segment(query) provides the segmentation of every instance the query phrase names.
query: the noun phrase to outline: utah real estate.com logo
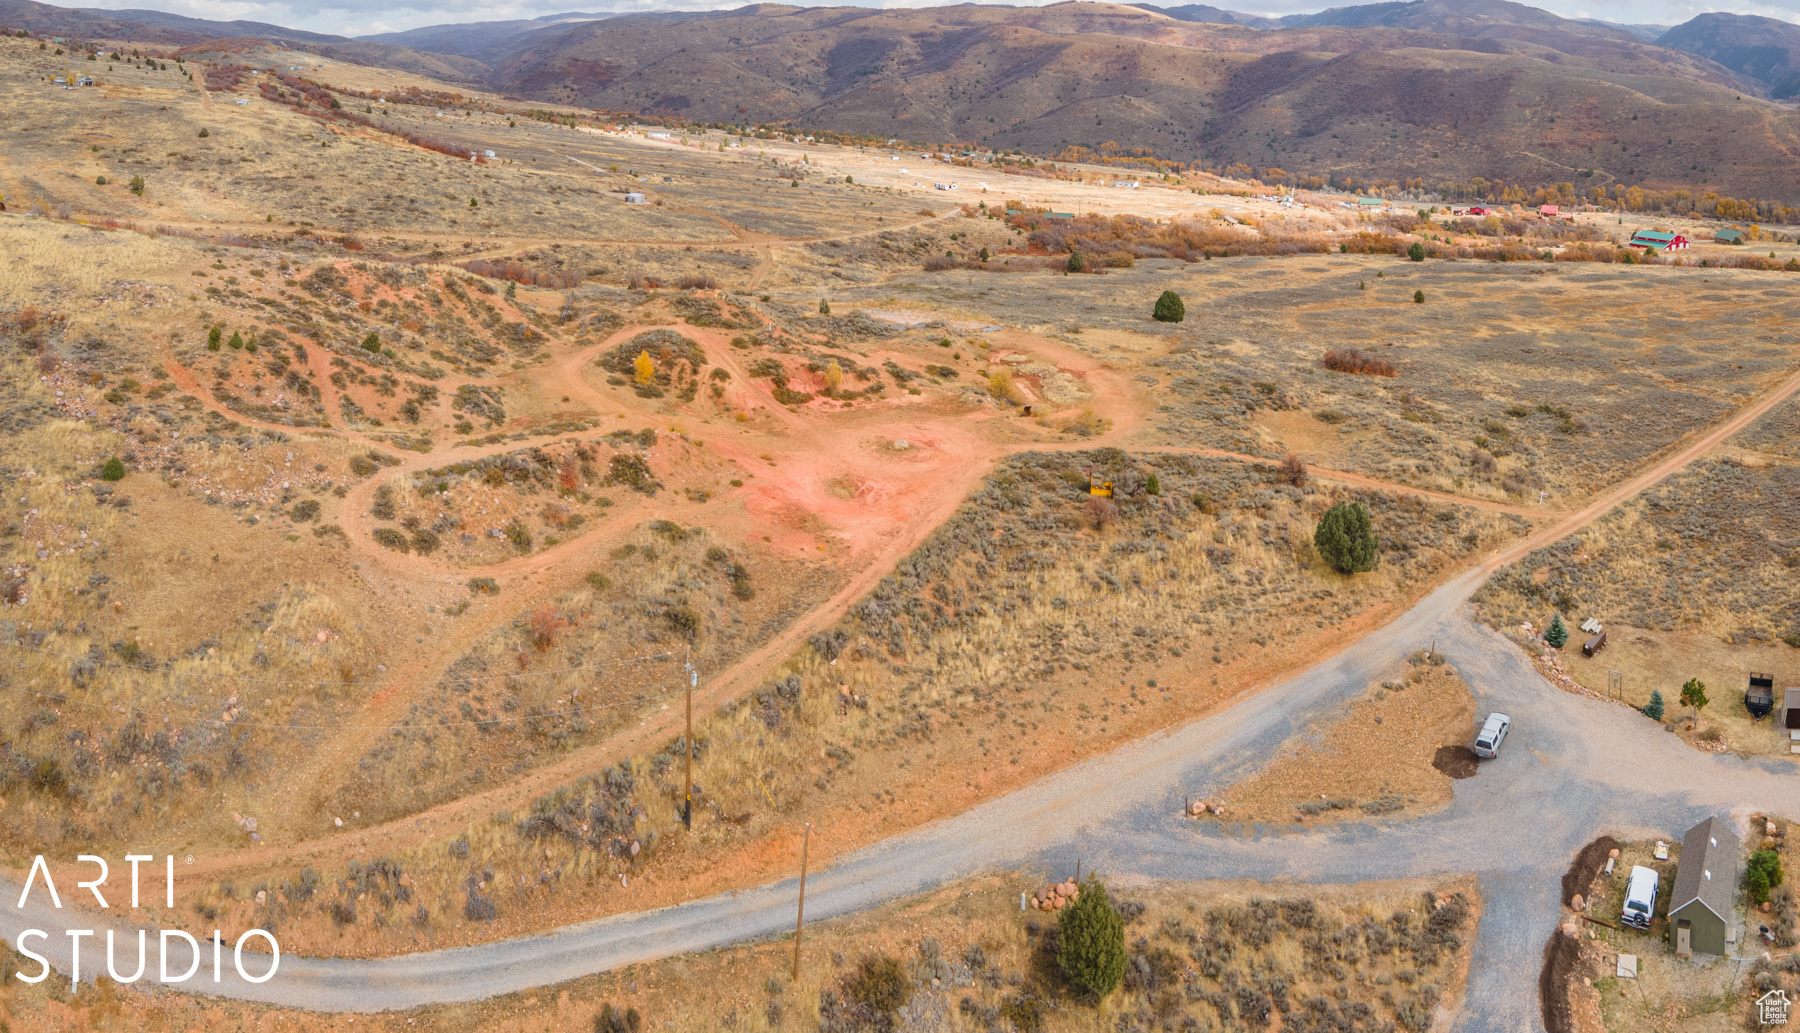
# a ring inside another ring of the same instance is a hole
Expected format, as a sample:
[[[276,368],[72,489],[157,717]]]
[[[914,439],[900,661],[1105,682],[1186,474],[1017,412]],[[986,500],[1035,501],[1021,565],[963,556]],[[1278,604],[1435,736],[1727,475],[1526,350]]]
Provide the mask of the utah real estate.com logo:
[[[1784,990],[1777,989],[1769,992],[1757,1000],[1759,1022],[1763,1025],[1785,1025],[1788,1021],[1791,1004]]]

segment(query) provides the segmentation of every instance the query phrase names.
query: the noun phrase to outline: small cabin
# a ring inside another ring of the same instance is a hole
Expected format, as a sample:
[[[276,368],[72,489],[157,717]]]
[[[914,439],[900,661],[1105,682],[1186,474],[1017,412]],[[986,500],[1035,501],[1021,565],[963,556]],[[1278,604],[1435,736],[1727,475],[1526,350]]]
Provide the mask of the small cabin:
[[[1725,228],[1716,231],[1713,239],[1715,243],[1735,245],[1742,244],[1745,238],[1744,232],[1736,229]]]
[[[1783,712],[1784,722],[1784,727],[1788,729],[1800,729],[1800,687],[1788,687],[1785,691],[1785,696]]]
[[[1669,922],[1676,954],[1684,957],[1700,954],[1726,956],[1737,886],[1738,839],[1722,819],[1711,817],[1690,829],[1685,837],[1669,906]]]
[[[1746,709],[1753,718],[1760,719],[1769,715],[1774,708],[1774,699],[1773,674],[1750,673],[1744,699]]]
[[[625,198],[625,203],[641,205],[647,203],[646,197],[643,193],[634,191],[626,193]]]

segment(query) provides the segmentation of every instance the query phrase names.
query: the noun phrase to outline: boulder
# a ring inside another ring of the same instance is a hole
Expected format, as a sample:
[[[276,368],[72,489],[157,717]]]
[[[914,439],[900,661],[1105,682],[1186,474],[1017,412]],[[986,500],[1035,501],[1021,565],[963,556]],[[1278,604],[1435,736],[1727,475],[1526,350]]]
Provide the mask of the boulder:
[[[1575,922],[1568,922],[1563,924],[1560,928],[1562,934],[1571,938],[1577,938],[1578,934],[1578,928]]]
[[[1620,852],[1618,848],[1614,848],[1610,850],[1608,855],[1610,859],[1616,859],[1620,856]]]
[[[1577,912],[1583,911],[1585,906],[1584,896],[1578,893],[1572,897],[1570,905],[1572,909]]]

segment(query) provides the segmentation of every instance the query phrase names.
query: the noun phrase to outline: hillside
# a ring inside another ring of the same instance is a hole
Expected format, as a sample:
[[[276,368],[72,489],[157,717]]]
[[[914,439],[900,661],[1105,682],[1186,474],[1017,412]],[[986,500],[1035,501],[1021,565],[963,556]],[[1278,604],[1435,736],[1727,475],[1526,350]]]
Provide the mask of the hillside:
[[[1785,99],[1800,94],[1800,26],[1772,18],[1724,13],[1707,13],[1672,29],[1657,40],[1659,46],[1688,52],[1707,58],[1770,90],[1772,96]]]
[[[1399,20],[1438,28],[1318,25],[1269,31],[1228,24],[1180,21],[1143,9],[1088,2],[1026,9],[975,6],[877,11],[762,6],[678,20],[621,17],[582,25],[535,43],[494,67],[496,87],[518,95],[577,105],[717,121],[793,121],[802,126],[925,141],[967,141],[1052,155],[1071,145],[1118,152],[1147,147],[1159,157],[1328,177],[1579,182],[1583,188],[1620,182],[1656,187],[1700,185],[1734,194],[1796,196],[1800,183],[1789,153],[1800,153],[1800,114],[1751,99],[1730,72],[1699,56],[1644,44],[1625,31],[1544,17],[1505,36],[1494,12],[1531,11],[1512,4],[1454,5],[1430,1],[1406,5]],[[1518,38],[1534,31],[1556,38],[1561,50]]]
[[[1083,1],[1028,8],[973,4],[919,9],[805,8],[770,4],[717,12],[620,15],[559,14],[537,19],[432,26],[360,40],[297,33],[260,23],[203,21],[152,12],[71,10],[20,0],[0,0],[0,23],[42,31],[188,46],[222,38],[256,38],[354,63],[402,70],[527,100],[710,122],[773,123],[938,143],[972,143],[1039,154],[1142,156],[1336,181],[1569,183],[1591,187],[1696,188],[1737,196],[1800,198],[1800,114],[1762,99],[1771,90],[1800,90],[1786,40],[1800,29],[1782,22],[1714,15],[1700,17],[1651,44],[1626,27],[1561,17],[1508,0],[1420,0],[1346,7],[1270,20],[1199,4],[1169,10]]]
[[[304,31],[253,21],[210,21],[150,10],[102,10],[58,7],[25,0],[0,0],[0,27],[85,39],[180,47],[219,40],[258,39],[290,49],[357,64],[396,69],[454,82],[475,82],[487,66],[467,58],[418,51],[411,48]]]

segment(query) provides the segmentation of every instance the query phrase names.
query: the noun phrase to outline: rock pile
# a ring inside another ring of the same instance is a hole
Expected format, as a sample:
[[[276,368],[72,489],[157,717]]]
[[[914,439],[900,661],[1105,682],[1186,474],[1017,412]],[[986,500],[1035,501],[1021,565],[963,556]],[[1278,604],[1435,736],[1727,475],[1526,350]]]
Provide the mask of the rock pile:
[[[1033,895],[1031,906],[1038,910],[1055,911],[1074,902],[1078,897],[1079,889],[1073,878],[1063,882],[1042,888]]]

